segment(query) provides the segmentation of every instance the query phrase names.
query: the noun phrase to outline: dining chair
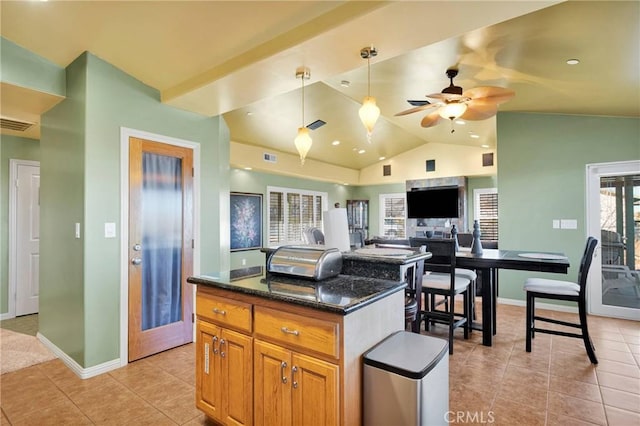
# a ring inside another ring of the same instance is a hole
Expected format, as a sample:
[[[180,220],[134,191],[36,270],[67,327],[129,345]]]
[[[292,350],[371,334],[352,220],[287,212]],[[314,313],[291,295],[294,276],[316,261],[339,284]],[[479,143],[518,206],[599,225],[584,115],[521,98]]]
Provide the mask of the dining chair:
[[[595,350],[588,331],[586,309],[586,289],[588,273],[592,262],[594,251],[599,241],[593,237],[588,237],[584,253],[580,265],[577,282],[537,278],[529,278],[525,281],[524,288],[526,292],[526,352],[531,352],[531,341],[535,336],[535,332],[557,335],[582,339],[591,363],[597,364],[598,362],[595,354]],[[576,302],[578,306],[579,318],[579,323],[564,321],[536,315],[535,310],[535,299],[543,299],[560,300]],[[580,329],[580,333],[575,333],[559,330],[545,329],[536,327],[535,321],[546,322],[563,326]]]
[[[475,320],[475,307],[476,285],[477,280],[478,276],[476,271],[471,269],[459,268],[455,267],[455,274],[463,278],[469,279],[470,283],[470,301],[469,303],[470,311],[472,314],[470,321]],[[413,237],[409,240],[411,247],[419,247],[425,245],[425,241],[432,239],[425,237]],[[439,302],[445,304],[445,309],[448,309],[447,302],[448,304],[448,299],[444,299]],[[459,242],[459,246],[463,247]],[[470,331],[472,330],[470,327]],[[469,246],[470,248],[470,241]],[[494,327],[495,330],[495,324]]]
[[[449,354],[453,354],[453,333],[456,328],[463,327],[465,340],[467,340],[471,326],[470,311],[470,280],[456,274],[456,256],[455,241],[451,239],[428,239],[420,244],[426,245],[426,250],[433,256],[424,263],[425,272],[422,281],[422,290],[425,308],[420,312],[421,318],[425,323],[425,330],[429,331],[430,324],[438,323],[447,325],[449,329]],[[462,314],[455,312],[455,296],[463,294],[463,310]],[[436,296],[441,296],[443,300],[436,300]]]

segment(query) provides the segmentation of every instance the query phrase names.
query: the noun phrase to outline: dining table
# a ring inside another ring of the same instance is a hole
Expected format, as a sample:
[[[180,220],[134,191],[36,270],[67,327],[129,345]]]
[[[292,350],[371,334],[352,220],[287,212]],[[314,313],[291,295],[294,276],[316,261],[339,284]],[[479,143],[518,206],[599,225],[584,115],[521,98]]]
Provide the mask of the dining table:
[[[483,345],[492,346],[493,337],[496,332],[496,290],[498,273],[500,269],[567,274],[570,264],[567,256],[562,253],[519,250],[497,249],[483,249],[481,253],[472,253],[470,249],[462,249],[456,253],[456,267],[460,268],[476,270],[480,278],[482,286],[481,294],[482,306],[482,324],[474,324],[483,331]]]

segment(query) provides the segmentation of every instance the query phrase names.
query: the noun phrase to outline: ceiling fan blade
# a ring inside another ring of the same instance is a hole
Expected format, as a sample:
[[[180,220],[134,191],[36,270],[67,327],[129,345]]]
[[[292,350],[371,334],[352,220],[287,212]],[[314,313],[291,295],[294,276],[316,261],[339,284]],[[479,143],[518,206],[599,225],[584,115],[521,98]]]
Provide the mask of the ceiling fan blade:
[[[436,110],[426,115],[421,121],[421,126],[426,128],[434,126],[438,124],[442,121],[444,120],[439,114],[438,110]]]
[[[433,107],[437,105],[435,104],[428,104],[426,105],[418,106],[395,114],[395,116],[401,116],[425,110]]]
[[[465,112],[460,118],[464,120],[468,120],[472,121],[483,120],[491,117],[497,114],[497,104],[493,103],[478,103],[471,101],[467,104],[467,108]]]
[[[464,92],[463,96],[470,98],[474,101],[481,101],[484,103],[500,104],[508,101],[515,96],[515,92],[513,90],[494,86],[480,86],[468,90]]]
[[[427,96],[428,98],[439,99],[446,102],[463,100],[462,99],[466,96],[463,94],[463,95],[447,93],[436,93],[428,95]]]

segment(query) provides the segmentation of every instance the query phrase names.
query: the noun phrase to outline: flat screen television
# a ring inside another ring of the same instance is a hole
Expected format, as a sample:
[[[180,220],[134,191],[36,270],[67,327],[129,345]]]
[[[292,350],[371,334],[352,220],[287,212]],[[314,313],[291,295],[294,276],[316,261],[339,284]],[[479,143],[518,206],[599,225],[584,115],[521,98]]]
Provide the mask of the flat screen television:
[[[459,218],[459,192],[458,187],[436,187],[434,188],[429,188],[407,191],[407,208],[408,218],[426,219],[437,218]]]

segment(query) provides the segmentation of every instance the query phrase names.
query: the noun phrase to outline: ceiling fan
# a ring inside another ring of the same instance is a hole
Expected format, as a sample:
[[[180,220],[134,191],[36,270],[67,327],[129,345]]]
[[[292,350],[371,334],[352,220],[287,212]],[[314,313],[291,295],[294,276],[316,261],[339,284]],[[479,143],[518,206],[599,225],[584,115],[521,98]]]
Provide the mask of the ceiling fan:
[[[436,99],[436,102],[413,100],[407,101],[414,107],[394,115],[399,116],[432,109],[421,121],[421,127],[432,127],[447,119],[452,121],[459,118],[465,120],[483,120],[494,116],[497,112],[497,105],[511,99],[516,94],[513,90],[492,86],[481,86],[464,91],[462,87],[454,85],[453,80],[458,74],[458,68],[450,68],[445,72],[450,81],[450,85],[438,93],[427,95],[428,98]],[[453,126],[451,132],[454,132]]]

